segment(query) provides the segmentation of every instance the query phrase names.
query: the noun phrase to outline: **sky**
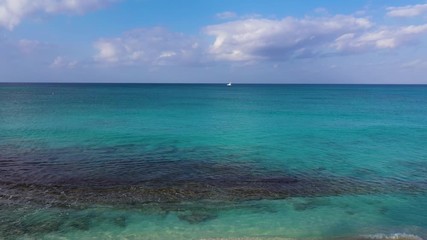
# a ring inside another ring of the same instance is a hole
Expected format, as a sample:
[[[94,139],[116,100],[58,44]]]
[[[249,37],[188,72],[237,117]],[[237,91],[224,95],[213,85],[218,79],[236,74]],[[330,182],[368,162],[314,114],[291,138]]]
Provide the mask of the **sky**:
[[[408,84],[427,84],[427,0],[353,0],[349,1],[327,0],[135,0],[0,0],[0,82],[85,82],[164,83],[277,83]]]

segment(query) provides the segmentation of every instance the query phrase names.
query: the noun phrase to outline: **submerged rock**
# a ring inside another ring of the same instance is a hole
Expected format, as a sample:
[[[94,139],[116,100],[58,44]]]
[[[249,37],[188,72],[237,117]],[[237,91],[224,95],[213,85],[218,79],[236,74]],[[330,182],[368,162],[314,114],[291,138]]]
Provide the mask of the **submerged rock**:
[[[217,214],[213,213],[214,212],[200,211],[186,211],[188,212],[180,213],[178,214],[178,218],[191,224],[196,224],[208,221],[217,218]]]
[[[114,225],[119,226],[117,227],[125,228],[127,225],[127,221],[126,217],[122,216],[118,217],[115,217],[113,220]]]
[[[299,211],[304,211],[317,208],[322,206],[326,206],[330,204],[328,200],[322,199],[309,198],[307,199],[301,200],[301,199],[298,201],[294,201],[292,205],[293,205],[294,210]]]
[[[68,226],[77,230],[84,231],[88,231],[90,228],[90,221],[86,219],[75,219],[67,224]]]
[[[60,231],[66,220],[65,216],[61,212],[57,211],[46,211],[42,212],[32,211],[25,209],[21,210],[17,209],[9,214],[2,212],[2,218],[0,221],[0,239],[14,239],[20,236],[27,235],[36,236],[48,234],[54,232]]]

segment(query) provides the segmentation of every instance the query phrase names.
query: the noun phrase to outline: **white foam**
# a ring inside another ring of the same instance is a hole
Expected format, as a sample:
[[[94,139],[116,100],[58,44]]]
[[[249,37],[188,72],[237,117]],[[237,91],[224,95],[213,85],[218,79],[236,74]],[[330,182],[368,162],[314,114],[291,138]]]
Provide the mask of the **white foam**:
[[[365,238],[369,239],[388,240],[424,240],[420,237],[412,234],[398,233],[396,233],[394,234],[389,235],[385,234],[380,234],[368,235],[362,236]]]

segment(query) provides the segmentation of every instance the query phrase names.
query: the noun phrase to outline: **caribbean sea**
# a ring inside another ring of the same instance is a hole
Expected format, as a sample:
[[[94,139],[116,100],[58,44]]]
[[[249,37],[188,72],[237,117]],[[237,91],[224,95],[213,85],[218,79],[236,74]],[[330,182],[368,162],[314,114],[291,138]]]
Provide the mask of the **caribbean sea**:
[[[427,86],[418,85],[258,85],[172,84],[26,84],[2,83],[0,87],[0,239],[285,239],[427,239]]]

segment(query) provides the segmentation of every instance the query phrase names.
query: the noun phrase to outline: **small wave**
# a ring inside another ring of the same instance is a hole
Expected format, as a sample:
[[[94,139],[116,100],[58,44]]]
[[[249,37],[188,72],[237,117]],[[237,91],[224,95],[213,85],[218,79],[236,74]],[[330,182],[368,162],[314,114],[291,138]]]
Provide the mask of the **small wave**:
[[[363,238],[359,240],[366,240],[370,239],[379,240],[424,240],[420,237],[412,234],[398,233],[393,234],[389,235],[385,234],[381,234],[367,235],[361,237]]]
[[[253,238],[249,238],[241,237],[243,238],[236,237],[238,238],[203,238],[199,240],[297,240],[293,238],[274,238],[276,237],[268,238],[257,237]]]
[[[420,237],[412,234],[398,233],[394,233],[396,234],[382,234],[364,235],[360,237],[352,238],[344,238],[347,240],[424,240]],[[270,237],[272,238],[264,237],[246,238],[242,237],[244,238],[203,238],[200,240],[295,240],[297,239],[292,238]],[[335,238],[330,238],[333,239],[337,239]]]

